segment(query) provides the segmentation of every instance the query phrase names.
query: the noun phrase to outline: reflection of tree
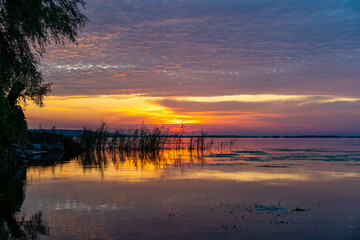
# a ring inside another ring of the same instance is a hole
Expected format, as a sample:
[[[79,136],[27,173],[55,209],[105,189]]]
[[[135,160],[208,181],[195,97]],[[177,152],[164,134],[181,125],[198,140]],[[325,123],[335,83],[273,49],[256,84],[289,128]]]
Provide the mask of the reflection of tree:
[[[25,217],[19,218],[18,217],[23,202],[25,198],[25,191],[26,169],[22,168],[15,173],[16,174],[3,171],[0,172],[0,239],[38,239],[40,235],[49,235],[49,228],[43,223],[41,211],[33,215],[29,219],[25,219]]]

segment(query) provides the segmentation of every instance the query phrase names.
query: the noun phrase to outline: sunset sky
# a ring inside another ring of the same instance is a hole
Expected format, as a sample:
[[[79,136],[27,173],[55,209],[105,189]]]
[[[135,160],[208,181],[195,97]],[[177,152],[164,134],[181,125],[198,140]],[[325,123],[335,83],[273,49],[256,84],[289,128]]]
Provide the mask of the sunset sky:
[[[80,129],[85,126],[97,126],[104,120],[111,129],[145,124],[186,124],[189,132],[204,128],[211,134],[243,134],[250,135],[285,134],[329,134],[360,135],[360,3],[356,0],[194,0],[88,0],[85,13],[91,21],[79,35],[77,45],[49,47],[41,66],[45,81],[53,83],[51,95],[45,99],[45,107],[41,109],[29,103],[25,112],[30,128],[50,128],[54,126],[60,129]]]

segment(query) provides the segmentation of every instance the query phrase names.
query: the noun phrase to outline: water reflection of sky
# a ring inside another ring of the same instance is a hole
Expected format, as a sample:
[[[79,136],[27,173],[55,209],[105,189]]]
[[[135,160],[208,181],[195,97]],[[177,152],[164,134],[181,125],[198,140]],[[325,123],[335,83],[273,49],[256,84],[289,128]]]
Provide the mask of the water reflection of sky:
[[[127,182],[140,182],[161,179],[193,179],[216,180],[229,180],[245,182],[252,181],[308,181],[317,180],[326,181],[347,178],[359,178],[360,174],[357,170],[357,166],[360,165],[360,152],[355,145],[349,144],[347,139],[330,139],[324,140],[298,139],[290,139],[290,141],[297,144],[293,146],[282,147],[276,146],[285,140],[271,139],[255,139],[261,143],[256,149],[252,146],[254,139],[247,142],[243,139],[239,139],[237,144],[230,149],[226,147],[220,148],[218,143],[210,150],[200,151],[184,149],[167,149],[157,152],[112,152],[94,153],[89,156],[83,155],[64,163],[59,163],[49,167],[35,166],[28,168],[27,177],[33,181],[42,181],[54,179],[59,180],[63,179],[100,180]],[[272,148],[267,144],[272,141],[276,144]],[[329,144],[325,148],[322,144],[325,140]],[[300,145],[310,143],[310,147]],[[227,142],[227,139],[219,141]]]
[[[165,150],[160,156],[128,154],[121,159],[119,155],[114,156],[110,153],[85,160],[81,157],[49,166],[34,166],[28,168],[26,197],[22,210],[29,214],[42,210],[50,229],[51,239],[160,239],[170,238],[179,239],[191,237],[195,239],[243,238],[266,239],[273,237],[287,240],[296,231],[300,240],[310,236],[319,239],[356,239],[360,231],[360,209],[358,203],[360,199],[360,193],[354,190],[360,188],[360,168],[357,146],[360,140],[338,139],[239,139],[231,151],[214,150],[200,154],[186,150],[181,151]]]

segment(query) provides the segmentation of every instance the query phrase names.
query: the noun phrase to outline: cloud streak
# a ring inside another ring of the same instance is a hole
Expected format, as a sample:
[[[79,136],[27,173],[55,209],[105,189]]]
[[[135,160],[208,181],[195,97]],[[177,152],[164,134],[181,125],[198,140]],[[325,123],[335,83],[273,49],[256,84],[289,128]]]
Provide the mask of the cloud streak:
[[[358,77],[360,73],[360,14],[358,4],[354,1],[321,0],[317,1],[184,1],[89,1],[87,11],[92,22],[80,36],[78,47],[56,48],[50,49],[44,67],[47,79],[54,82],[54,95],[113,94],[119,89],[136,89],[136,92],[151,95],[173,96],[178,95],[190,96],[199,95],[204,96],[246,94],[319,94],[357,96],[359,92]],[[64,77],[51,70],[55,66],[65,69],[82,69],[83,71],[73,71],[65,77],[75,83],[79,78],[93,84],[66,91],[70,82],[63,81]],[[102,70],[101,80],[94,70]],[[107,86],[101,86],[102,81],[108,82]],[[123,67],[105,68],[119,65]]]

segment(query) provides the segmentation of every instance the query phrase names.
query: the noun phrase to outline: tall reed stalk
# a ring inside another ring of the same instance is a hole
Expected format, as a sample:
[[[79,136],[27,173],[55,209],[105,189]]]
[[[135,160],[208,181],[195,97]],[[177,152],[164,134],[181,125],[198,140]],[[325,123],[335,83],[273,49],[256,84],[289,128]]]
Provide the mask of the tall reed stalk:
[[[185,135],[185,125],[181,124],[179,131],[172,136],[169,136],[170,129],[164,126],[158,127],[156,126],[151,130],[143,124],[138,128],[133,129],[131,128],[126,131],[122,129],[116,129],[113,133],[109,133],[106,123],[102,123],[96,130],[92,130],[92,128],[84,128],[79,138],[79,142],[83,149],[88,151],[92,150],[101,151],[108,149],[112,151],[118,150],[119,151],[156,151],[163,150],[167,148],[176,149],[178,150],[187,148],[183,144],[183,139]],[[213,143],[212,141],[206,144],[206,137],[207,133],[202,129],[199,136],[195,136],[194,132],[190,138],[188,150],[193,151],[193,150],[202,151],[211,147]]]

